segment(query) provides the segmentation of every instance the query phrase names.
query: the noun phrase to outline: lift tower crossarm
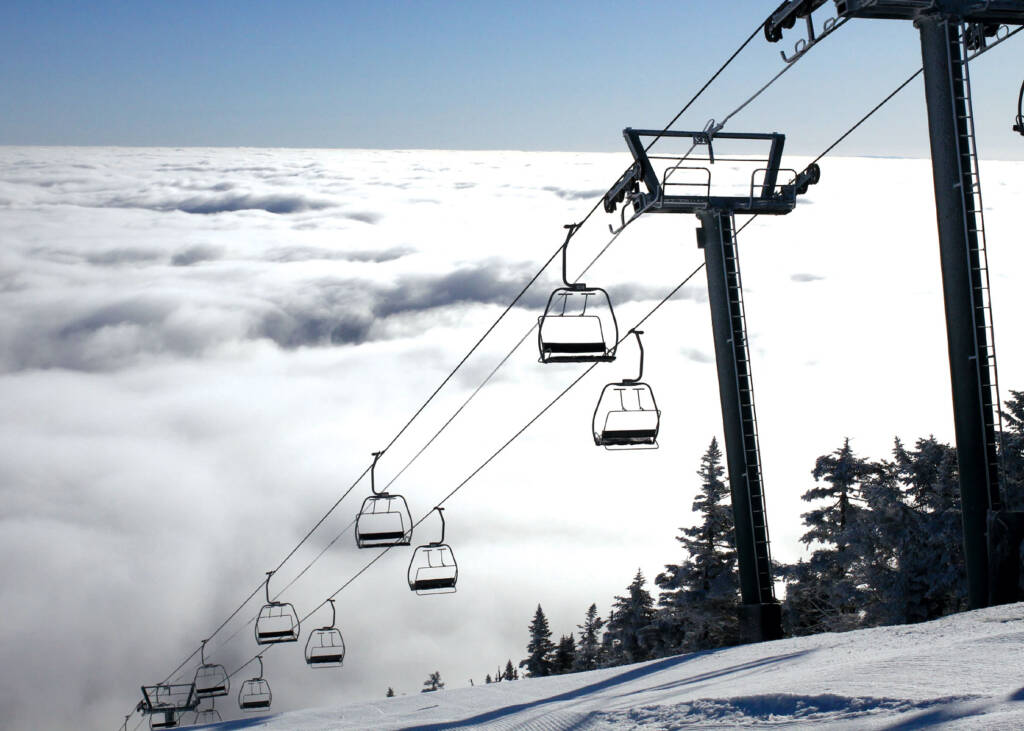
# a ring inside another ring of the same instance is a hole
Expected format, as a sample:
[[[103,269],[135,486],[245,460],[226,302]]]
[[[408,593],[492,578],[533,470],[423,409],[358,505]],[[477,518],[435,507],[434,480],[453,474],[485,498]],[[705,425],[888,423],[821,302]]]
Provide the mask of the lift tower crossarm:
[[[796,186],[792,184],[778,186],[777,182],[785,139],[785,135],[778,133],[710,133],[706,131],[664,131],[626,128],[622,134],[635,161],[632,172],[632,181],[623,178],[605,195],[605,210],[612,211],[615,195],[631,182],[642,182],[647,192],[635,192],[630,196],[635,212],[693,213],[709,209],[765,215],[783,215],[793,210],[796,202]],[[749,196],[712,196],[708,184],[706,194],[672,195],[667,192],[670,187],[684,185],[671,182],[670,176],[689,156],[679,157],[679,164],[668,169],[659,177],[642,142],[644,137],[658,137],[662,139],[689,139],[693,149],[703,146],[710,148],[713,140],[770,141],[770,150],[763,162],[763,179],[756,185],[752,177]]]
[[[837,14],[842,17],[914,20],[927,15],[934,15],[958,18],[965,22],[1016,25],[1024,24],[1024,4],[1019,0],[835,0]]]

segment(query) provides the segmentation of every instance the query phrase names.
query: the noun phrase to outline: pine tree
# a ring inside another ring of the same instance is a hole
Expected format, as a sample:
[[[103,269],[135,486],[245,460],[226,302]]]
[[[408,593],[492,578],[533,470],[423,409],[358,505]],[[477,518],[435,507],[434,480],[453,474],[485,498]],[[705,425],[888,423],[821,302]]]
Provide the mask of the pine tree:
[[[488,673],[485,677],[485,684],[489,684],[493,683],[491,675]]]
[[[392,687],[388,687],[386,694],[386,697],[390,698],[395,696],[395,693]]]
[[[601,630],[605,623],[604,619],[598,615],[596,604],[592,604],[586,612],[583,624],[577,625],[580,631],[577,645],[574,669],[578,671],[586,671],[596,669],[602,665],[603,651],[601,640]]]
[[[513,665],[510,658],[506,665],[503,673],[502,678],[509,681],[518,679],[518,673],[516,669]]]
[[[562,674],[572,672],[575,663],[576,651],[575,640],[572,634],[561,636],[553,655],[552,670],[553,674]]]
[[[420,692],[432,692],[445,688],[445,683],[441,681],[440,671],[435,671],[429,674],[428,679],[424,681],[423,685],[426,686]]]
[[[655,622],[654,600],[644,586],[646,581],[640,568],[637,573],[628,587],[626,596],[616,596],[606,632],[610,647],[610,659],[613,664],[628,664],[648,659],[655,654],[658,644]]]
[[[842,447],[830,454],[818,458],[812,474],[817,485],[803,494],[802,500],[819,504],[801,517],[808,529],[800,540],[806,544],[819,546],[808,560],[786,568],[787,587],[786,622],[790,631],[796,634],[807,634],[825,631],[841,631],[855,628],[860,624],[866,599],[862,585],[865,554],[870,553],[872,542],[862,492],[863,482],[877,477],[879,467],[855,455],[847,438]]]
[[[738,620],[739,589],[733,515],[728,487],[723,478],[722,453],[714,437],[702,458],[698,473],[701,484],[692,506],[692,511],[700,516],[700,524],[684,529],[678,539],[687,554],[683,564],[667,564],[664,572],[656,576],[655,583],[663,590],[659,598],[658,628],[663,644],[670,650],[690,649],[695,650],[734,644],[738,641]]]
[[[961,509],[956,449],[931,437],[917,440],[914,451],[907,450],[897,442],[894,457],[900,480],[908,497],[907,518],[900,527],[901,533],[891,537],[889,541],[900,548],[897,557],[901,578],[903,609],[892,621],[899,622],[915,622],[933,619],[966,609],[966,572],[963,554]]]
[[[1000,437],[1000,444],[1004,467],[1004,497],[1007,510],[1024,511],[1024,392],[1010,390],[1010,397],[1004,401],[1004,409],[1002,413],[1004,427]]]
[[[554,648],[551,638],[551,632],[546,618],[539,603],[534,617],[529,627],[530,639],[527,647],[528,657],[519,663],[519,667],[526,667],[529,677],[538,677],[550,675],[552,671],[552,655]]]

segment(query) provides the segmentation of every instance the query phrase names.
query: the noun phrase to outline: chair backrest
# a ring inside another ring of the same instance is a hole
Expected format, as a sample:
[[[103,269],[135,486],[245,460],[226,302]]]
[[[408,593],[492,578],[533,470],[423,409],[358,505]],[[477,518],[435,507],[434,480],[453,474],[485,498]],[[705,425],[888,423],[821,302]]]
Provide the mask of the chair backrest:
[[[630,432],[654,432],[658,427],[659,416],[656,411],[643,410],[627,411],[615,410],[607,413],[602,433]]]
[[[545,315],[541,320],[540,329],[540,338],[546,350],[554,352],[578,352],[579,349],[603,351],[607,347],[604,338],[601,317],[594,315],[572,316]]]

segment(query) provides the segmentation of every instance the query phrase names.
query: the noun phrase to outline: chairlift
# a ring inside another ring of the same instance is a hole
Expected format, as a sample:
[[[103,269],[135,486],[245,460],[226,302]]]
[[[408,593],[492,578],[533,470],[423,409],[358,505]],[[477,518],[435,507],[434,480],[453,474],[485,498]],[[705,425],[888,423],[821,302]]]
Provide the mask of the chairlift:
[[[569,231],[562,248],[562,278],[564,286],[556,288],[550,295],[544,314],[539,318],[538,339],[541,363],[570,362],[608,362],[614,360],[618,339],[618,327],[608,294],[604,289],[592,287],[582,283],[570,283],[567,278],[566,265],[568,243],[580,224],[569,224],[565,226]]]
[[[270,600],[269,591],[269,581],[274,572],[269,570],[265,584],[267,603],[262,607],[256,621],[254,631],[257,644],[263,645],[298,641],[300,632],[300,623],[296,612],[292,604]]]
[[[621,382],[607,384],[602,391],[594,413],[592,427],[595,444],[610,450],[629,449],[657,449],[657,439],[660,423],[660,413],[650,386],[642,382],[644,358],[644,351],[640,337],[642,331],[630,330],[636,337],[640,353],[639,374],[635,379],[625,379]]]
[[[141,686],[143,697],[137,706],[137,710],[150,717],[150,729],[157,729],[177,728],[179,721],[179,714],[193,710],[198,706],[199,701],[193,683],[183,684],[174,684],[160,683],[152,686]]]
[[[259,660],[260,671],[257,676],[242,683],[238,698],[239,707],[242,711],[251,712],[268,709],[271,705],[272,697],[270,685],[263,677],[263,669],[262,656],[258,655],[255,659]]]
[[[329,625],[312,631],[309,635],[305,649],[305,658],[308,665],[314,668],[337,667],[343,664],[345,653],[345,644],[340,630],[336,628],[336,613],[334,599],[328,599],[332,610],[332,621]]]
[[[1013,128],[1013,131],[1020,133],[1019,134],[1024,135],[1024,82],[1022,82],[1020,91],[1019,93],[1017,114]]]
[[[222,665],[205,662],[205,646],[208,640],[203,640],[201,647],[201,665],[196,671],[193,682],[195,686],[196,695],[201,699],[227,695],[230,687],[230,681],[225,669]]]
[[[194,712],[194,716],[190,725],[197,726],[221,723],[222,719],[215,707],[215,699],[211,696],[211,705],[209,708],[200,710],[198,709]]]
[[[458,575],[458,568],[451,547],[444,543],[445,528],[444,509],[439,506],[434,508],[441,520],[441,535],[439,540],[416,548],[411,559],[408,570],[408,581],[410,589],[420,595],[429,595],[455,592]]]
[[[365,499],[356,520],[355,535],[358,548],[367,548],[410,545],[412,538],[413,523],[408,505],[403,496],[398,494],[392,495],[385,489],[379,493],[375,487],[375,466],[382,452],[375,452],[371,470],[371,487],[372,495]]]

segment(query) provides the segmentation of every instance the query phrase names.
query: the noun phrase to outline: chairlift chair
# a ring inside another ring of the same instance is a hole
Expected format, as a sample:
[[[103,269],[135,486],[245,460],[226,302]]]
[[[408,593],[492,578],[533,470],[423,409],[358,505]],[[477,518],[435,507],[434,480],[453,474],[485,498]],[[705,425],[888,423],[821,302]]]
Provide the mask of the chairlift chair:
[[[660,414],[651,387],[642,381],[643,374],[644,352],[640,337],[642,331],[630,330],[635,335],[640,352],[639,375],[634,379],[625,379],[621,382],[607,384],[602,391],[594,413],[592,428],[595,444],[610,450],[629,449],[657,449],[657,439],[660,423]]]
[[[563,286],[557,288],[551,293],[544,314],[539,318],[538,339],[541,363],[570,362],[606,362],[614,360],[618,339],[618,327],[609,296],[604,289],[588,286],[582,283],[570,283],[567,278],[566,268],[567,246],[579,225],[570,223],[566,227],[569,231],[562,248],[562,272]]]
[[[263,669],[262,656],[256,656],[260,666],[260,672],[257,676],[243,682],[240,689],[238,699],[239,708],[246,712],[253,712],[270,708],[272,700],[272,695],[269,683],[263,677]]]
[[[201,699],[228,695],[230,686],[230,679],[225,669],[222,665],[205,662],[205,646],[208,640],[203,640],[201,647],[201,665],[197,668],[193,682],[195,686],[196,695]]]
[[[296,612],[292,604],[270,600],[269,591],[269,581],[274,572],[269,571],[265,583],[267,603],[261,608],[255,624],[254,631],[257,644],[263,645],[298,641],[300,632],[300,623]]]
[[[222,719],[215,707],[215,699],[211,696],[211,705],[209,708],[200,710],[198,709],[194,712],[194,716],[191,722],[191,726],[198,726],[218,723],[222,723]]]
[[[305,649],[305,658],[308,665],[314,668],[337,667],[343,664],[345,653],[345,644],[340,630],[336,628],[336,612],[333,598],[328,600],[332,610],[332,621],[330,625],[314,630],[309,635]]]
[[[451,547],[444,543],[445,523],[442,506],[435,508],[441,520],[441,535],[439,540],[416,548],[411,559],[408,570],[408,581],[410,589],[420,595],[429,595],[455,592],[458,575],[458,568]]]
[[[385,490],[378,492],[375,487],[375,466],[382,452],[375,452],[371,470],[371,488],[372,494],[365,499],[356,520],[355,537],[358,548],[367,548],[411,545],[413,524],[408,504],[403,496],[398,494],[392,495]]]

